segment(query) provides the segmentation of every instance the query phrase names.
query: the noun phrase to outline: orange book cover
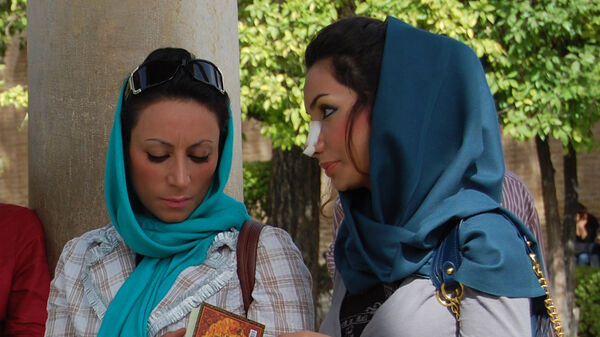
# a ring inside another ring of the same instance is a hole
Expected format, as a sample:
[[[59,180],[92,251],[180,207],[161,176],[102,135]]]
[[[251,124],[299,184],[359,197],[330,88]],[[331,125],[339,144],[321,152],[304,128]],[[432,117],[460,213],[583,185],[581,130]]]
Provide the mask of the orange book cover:
[[[185,337],[262,337],[265,326],[262,324],[248,319],[244,317],[206,303],[203,303],[199,308],[192,311]]]

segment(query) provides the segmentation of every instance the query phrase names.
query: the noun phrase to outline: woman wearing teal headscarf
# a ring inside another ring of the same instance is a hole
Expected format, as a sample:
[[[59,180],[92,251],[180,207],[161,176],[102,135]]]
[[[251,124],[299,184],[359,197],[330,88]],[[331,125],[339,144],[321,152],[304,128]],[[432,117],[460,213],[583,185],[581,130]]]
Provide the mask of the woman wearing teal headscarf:
[[[389,16],[385,22],[367,18],[350,18],[339,21],[325,28],[312,40],[306,51],[307,76],[304,89],[306,109],[312,119],[306,154],[316,157],[340,195],[344,218],[335,243],[335,261],[336,271],[332,307],[320,331],[331,336],[529,336],[537,322],[531,320],[530,299],[546,295],[533,271],[523,235],[535,246],[535,239],[517,218],[499,206],[504,166],[498,123],[494,103],[480,62],[472,50],[460,42],[414,28]],[[433,258],[437,247],[457,225],[458,231],[456,251],[463,258],[458,268],[445,269],[465,288],[460,303],[447,307],[439,302],[432,279]],[[287,336],[319,335],[311,332],[301,332]]]
[[[219,69],[211,62],[195,58],[184,49],[164,48],[152,52],[140,66],[135,69],[123,86],[117,108],[108,150],[105,180],[106,201],[112,224],[90,232],[70,241],[63,250],[52,282],[46,336],[183,336],[191,309],[206,302],[265,324],[265,337],[312,327],[314,321],[310,275],[298,250],[287,233],[280,229],[266,226],[261,233],[257,251],[255,282],[250,308],[244,313],[240,284],[236,272],[236,242],[243,223],[249,219],[245,206],[223,192],[231,167],[233,142],[233,126],[228,98]]]

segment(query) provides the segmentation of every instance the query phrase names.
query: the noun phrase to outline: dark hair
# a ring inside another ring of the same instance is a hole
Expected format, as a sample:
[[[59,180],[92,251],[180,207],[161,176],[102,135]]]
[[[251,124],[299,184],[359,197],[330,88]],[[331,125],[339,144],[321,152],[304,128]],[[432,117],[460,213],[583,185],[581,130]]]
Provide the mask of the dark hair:
[[[317,62],[323,60],[330,59],[334,70],[334,78],[341,84],[352,89],[357,95],[357,100],[350,112],[349,121],[346,127],[347,142],[346,146],[352,162],[356,165],[351,149],[351,136],[353,127],[359,111],[365,107],[372,108],[375,100],[379,79],[384,46],[387,23],[379,20],[365,17],[353,17],[340,20],[322,29],[309,44],[305,53],[305,63],[307,70]]]
[[[138,120],[140,112],[148,106],[162,99],[170,99],[193,100],[205,106],[216,115],[220,132],[219,137],[219,158],[220,158],[228,131],[229,113],[229,99],[226,93],[219,92],[216,88],[196,80],[186,71],[179,70],[173,79],[157,86],[146,89],[140,93],[135,95],[130,93],[125,95],[122,103],[121,116],[123,144],[125,157],[128,158],[128,150],[131,137],[131,132]],[[195,57],[185,49],[175,48],[161,48],[150,53],[146,58],[142,64],[158,60],[163,61],[180,61],[184,60],[189,61]]]
[[[588,213],[588,211],[586,207],[581,203],[578,202],[578,205],[577,212],[579,215],[583,215],[587,213]]]

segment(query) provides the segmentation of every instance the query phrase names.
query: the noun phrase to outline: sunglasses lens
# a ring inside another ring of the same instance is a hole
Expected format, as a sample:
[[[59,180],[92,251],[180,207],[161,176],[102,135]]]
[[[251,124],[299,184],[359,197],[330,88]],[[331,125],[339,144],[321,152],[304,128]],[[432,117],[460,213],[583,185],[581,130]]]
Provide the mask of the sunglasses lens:
[[[193,76],[198,80],[206,83],[211,85],[215,87],[221,91],[224,91],[222,76],[220,72],[216,66],[211,63],[201,60],[194,60],[190,65]]]
[[[137,71],[132,74],[133,87],[138,90],[142,90],[165,82],[171,79],[176,73],[180,64],[179,62],[153,61],[139,67]]]
[[[129,79],[130,89],[133,94],[137,94],[146,89],[151,87],[156,86],[171,80],[183,65],[186,69],[196,80],[214,87],[224,94],[223,82],[221,73],[215,65],[208,61],[197,59],[186,63],[171,61],[153,61],[139,66],[131,75]]]

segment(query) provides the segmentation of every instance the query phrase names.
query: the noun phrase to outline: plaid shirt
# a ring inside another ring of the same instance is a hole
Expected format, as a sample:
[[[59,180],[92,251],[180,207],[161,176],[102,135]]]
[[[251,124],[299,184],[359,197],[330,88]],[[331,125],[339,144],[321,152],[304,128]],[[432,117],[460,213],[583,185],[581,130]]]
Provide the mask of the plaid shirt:
[[[167,332],[186,327],[190,310],[204,301],[265,324],[265,336],[276,336],[283,333],[314,328],[314,311],[311,292],[311,276],[303,262],[301,254],[286,231],[268,225],[261,233],[257,251],[255,285],[252,296],[253,300],[246,316],[244,314],[242,296],[236,270],[235,249],[239,232],[234,230],[218,234],[207,253],[207,259],[200,265],[186,268],[177,278],[172,288],[152,312],[148,321],[148,336],[161,336]],[[48,320],[46,326],[46,336],[96,336],[107,308],[121,286],[135,267],[135,254],[125,243],[112,225],[88,232],[66,244],[56,268],[55,277],[52,282],[48,304]]]

